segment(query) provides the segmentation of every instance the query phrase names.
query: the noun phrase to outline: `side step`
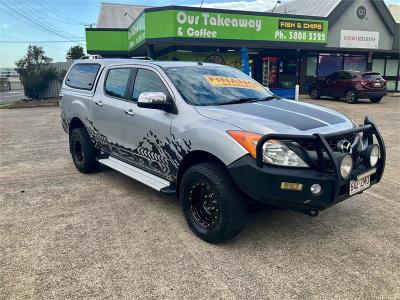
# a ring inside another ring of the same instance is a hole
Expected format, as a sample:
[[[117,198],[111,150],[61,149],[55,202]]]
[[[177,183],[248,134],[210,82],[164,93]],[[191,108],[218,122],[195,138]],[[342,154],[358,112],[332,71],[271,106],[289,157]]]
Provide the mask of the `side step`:
[[[109,167],[148,186],[158,191],[165,191],[169,192],[171,189],[171,183],[168,181],[150,173],[138,168],[112,157],[108,157],[110,158],[99,159],[100,163]]]

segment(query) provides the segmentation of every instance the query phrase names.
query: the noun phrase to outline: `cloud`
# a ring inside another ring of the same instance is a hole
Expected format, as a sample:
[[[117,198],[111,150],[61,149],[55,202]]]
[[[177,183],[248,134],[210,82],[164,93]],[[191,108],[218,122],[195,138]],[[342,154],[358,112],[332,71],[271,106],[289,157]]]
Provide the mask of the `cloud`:
[[[233,1],[229,2],[209,3],[204,3],[202,7],[213,8],[223,9],[240,10],[253,11],[264,12],[274,7],[277,1],[275,0],[254,0],[252,1]]]
[[[3,30],[8,29],[12,26],[11,25],[7,23],[2,23],[4,24],[0,24],[0,30]]]

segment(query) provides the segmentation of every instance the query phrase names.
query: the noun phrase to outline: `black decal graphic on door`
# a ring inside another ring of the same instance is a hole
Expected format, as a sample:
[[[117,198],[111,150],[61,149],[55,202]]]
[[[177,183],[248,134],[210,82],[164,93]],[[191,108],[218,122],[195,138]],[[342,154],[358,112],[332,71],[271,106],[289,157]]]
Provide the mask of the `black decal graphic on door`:
[[[105,135],[104,135],[95,128],[92,122],[86,119],[88,133],[96,147],[107,153],[117,157],[131,164],[146,170],[166,179],[173,181],[176,179],[180,162],[191,149],[191,142],[184,140],[177,140],[174,135],[162,139],[150,130],[135,149],[131,149],[117,143],[110,142]]]

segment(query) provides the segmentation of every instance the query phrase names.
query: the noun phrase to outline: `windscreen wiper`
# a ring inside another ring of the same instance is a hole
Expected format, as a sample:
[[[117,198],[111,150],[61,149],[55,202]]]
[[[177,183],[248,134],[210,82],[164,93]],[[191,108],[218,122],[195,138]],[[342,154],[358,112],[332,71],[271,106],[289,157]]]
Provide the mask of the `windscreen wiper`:
[[[221,105],[225,105],[234,104],[247,103],[263,101],[267,101],[275,99],[280,99],[281,97],[275,95],[271,95],[263,98],[243,98],[234,100],[227,102],[219,104]]]

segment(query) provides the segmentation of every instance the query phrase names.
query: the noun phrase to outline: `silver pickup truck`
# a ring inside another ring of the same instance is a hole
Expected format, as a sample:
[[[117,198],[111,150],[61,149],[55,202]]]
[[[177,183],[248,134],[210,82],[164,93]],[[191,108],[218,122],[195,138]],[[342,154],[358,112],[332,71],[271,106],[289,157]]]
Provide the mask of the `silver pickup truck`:
[[[254,200],[280,208],[293,210],[315,216],[322,210],[361,192],[381,180],[385,164],[385,148],[383,140],[373,120],[367,117],[362,125],[358,126],[350,119],[340,113],[318,106],[280,98],[240,71],[226,66],[196,62],[168,62],[127,59],[81,59],[72,65],[63,82],[61,107],[63,128],[69,135],[69,146],[74,164],[79,171],[85,173],[96,171],[101,164],[116,170],[160,192],[178,195],[188,225],[197,236],[210,243],[218,243],[237,235],[245,224],[248,202]]]

